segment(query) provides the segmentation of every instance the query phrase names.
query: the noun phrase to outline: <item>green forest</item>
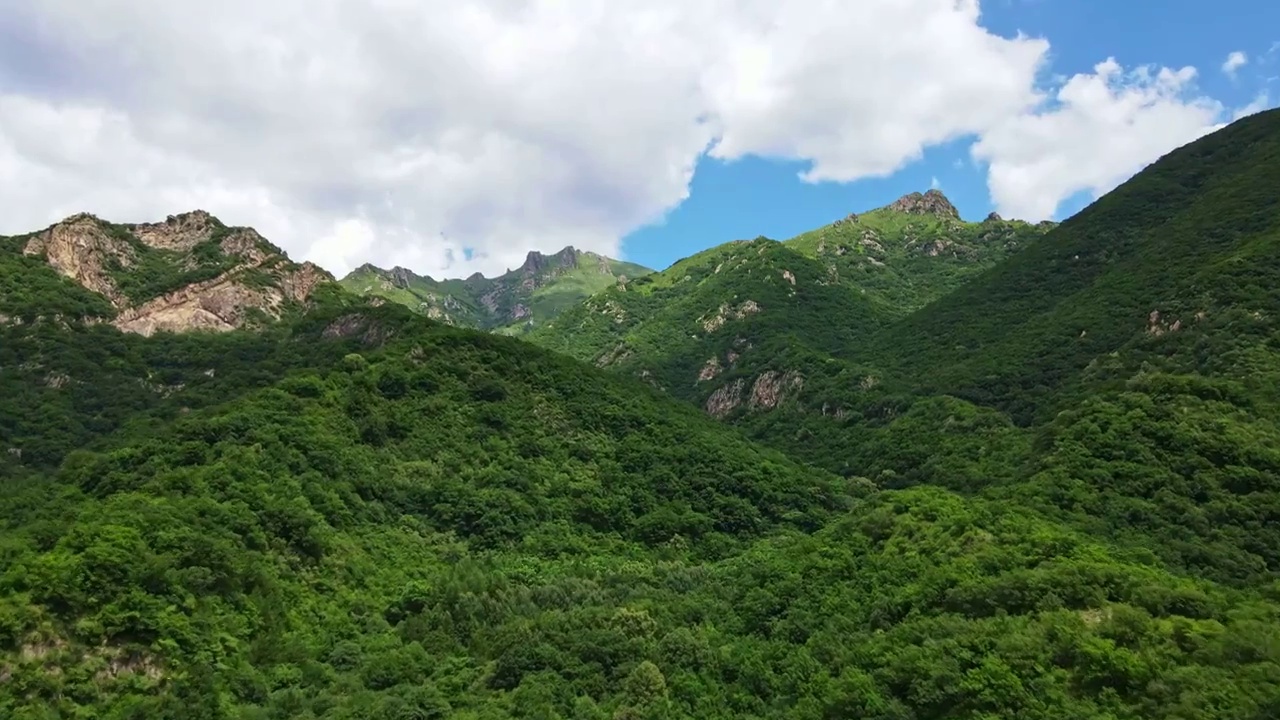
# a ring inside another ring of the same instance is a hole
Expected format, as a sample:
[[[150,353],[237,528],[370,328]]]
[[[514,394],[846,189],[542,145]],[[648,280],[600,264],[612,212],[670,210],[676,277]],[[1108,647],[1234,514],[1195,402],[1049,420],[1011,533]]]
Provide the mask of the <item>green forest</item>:
[[[520,338],[454,326],[326,284],[277,320],[226,332],[128,334],[114,328],[112,305],[24,250],[27,238],[0,238],[0,718],[60,718],[700,720],[735,718],[822,720],[1271,720],[1280,716],[1280,202],[1280,110],[1253,115],[1173,152],[1063,224],[963,223],[879,211],[781,243],[765,238],[723,245],[591,296]],[[173,289],[183,259],[140,252],[147,276],[121,281],[133,301]],[[230,263],[207,241],[193,273],[203,277]],[[880,266],[848,255],[873,230]]]

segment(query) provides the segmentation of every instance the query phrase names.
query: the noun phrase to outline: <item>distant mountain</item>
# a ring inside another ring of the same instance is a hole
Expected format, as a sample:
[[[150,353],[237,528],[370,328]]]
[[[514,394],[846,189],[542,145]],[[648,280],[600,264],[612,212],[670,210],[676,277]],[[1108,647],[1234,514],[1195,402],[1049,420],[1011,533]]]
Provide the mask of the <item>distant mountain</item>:
[[[552,256],[531,250],[520,268],[491,279],[477,273],[465,279],[435,279],[418,275],[402,267],[385,270],[369,264],[361,266],[340,281],[343,287],[359,295],[374,296],[405,305],[411,309],[448,324],[518,334],[542,323],[590,295],[621,282],[653,272],[641,266],[566,247]]]

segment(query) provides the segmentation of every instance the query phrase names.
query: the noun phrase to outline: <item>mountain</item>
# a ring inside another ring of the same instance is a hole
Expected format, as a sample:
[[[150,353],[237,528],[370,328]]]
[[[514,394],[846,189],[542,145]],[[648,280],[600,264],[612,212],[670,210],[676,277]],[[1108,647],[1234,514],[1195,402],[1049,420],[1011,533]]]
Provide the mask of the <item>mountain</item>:
[[[49,291],[48,269],[91,292],[75,310],[129,332],[149,335],[157,331],[209,330],[225,331],[276,319],[304,305],[317,285],[334,280],[331,275],[311,263],[297,264],[250,228],[231,228],[202,210],[177,215],[159,223],[123,225],[106,222],[90,214],[77,214],[36,233],[4,239],[0,254],[4,259],[4,300],[0,301],[0,315],[8,322],[36,319],[37,314],[57,306],[57,301],[41,302],[25,293]],[[27,272],[45,278],[37,283],[22,280]],[[52,295],[66,295],[54,289]]]
[[[400,267],[385,271],[367,263],[340,280],[343,287],[359,295],[374,296],[402,304],[448,324],[497,331],[509,334],[523,332],[556,316],[566,308],[588,296],[618,283],[650,273],[648,268],[568,247],[550,256],[531,250],[520,268],[491,279],[477,273],[466,279],[433,280]]]
[[[1280,175],[1280,114],[1270,111],[1241,119],[1227,128],[1172,152],[1014,256],[948,296],[886,330],[860,353],[902,376],[915,378],[929,391],[950,393],[1009,410],[1023,421],[1049,417],[1059,406],[1059,399],[1078,397],[1081,387],[1109,379],[1119,381],[1144,365],[1217,375],[1249,375],[1269,366],[1271,320],[1280,300],[1272,280],[1280,266],[1280,215],[1272,189]]]
[[[559,317],[582,323],[581,343],[606,350],[604,369],[507,336],[445,325],[390,301],[357,296],[322,277],[304,295],[287,292],[300,267],[265,246],[238,252],[220,228],[183,250],[140,227],[90,223],[62,245],[51,234],[0,239],[0,569],[0,717],[207,718],[790,718],[1267,719],[1280,716],[1280,473],[1276,369],[1279,112],[1244,119],[1165,157],[1085,211],[967,276],[959,288],[911,311],[927,282],[905,287],[928,263],[875,285],[848,281],[856,265],[765,239],[726,245],[607,291]],[[246,301],[214,323],[120,321],[131,310],[217,278]],[[942,198],[921,193],[884,215],[937,224]],[[1098,340],[1064,349],[1067,328]]]
[[[764,238],[728,243],[679,261],[667,270],[609,288],[531,332],[528,339],[546,347],[647,379],[721,417],[737,406],[774,407],[782,395],[794,393],[811,366],[841,367],[853,382],[874,382],[862,369],[842,364],[874,331],[953,290],[1053,227],[1050,222],[1037,225],[990,216],[982,222],[965,222],[940,191],[908,194],[888,206],[848,217],[781,243]]]
[[[964,222],[951,202],[937,188],[921,193],[911,193],[884,207],[846,217],[831,224],[800,235],[785,242],[792,249],[825,263],[833,276],[880,300],[891,313],[907,314],[952,291],[1054,227],[1052,221],[1032,224],[1016,220],[1006,221],[993,212],[980,222]]]

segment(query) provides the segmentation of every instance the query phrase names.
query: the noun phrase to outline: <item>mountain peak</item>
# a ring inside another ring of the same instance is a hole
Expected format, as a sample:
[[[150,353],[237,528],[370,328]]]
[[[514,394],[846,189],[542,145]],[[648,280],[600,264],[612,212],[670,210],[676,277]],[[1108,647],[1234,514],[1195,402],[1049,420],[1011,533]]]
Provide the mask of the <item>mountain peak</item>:
[[[924,193],[914,192],[904,195],[885,208],[892,211],[918,215],[932,215],[947,218],[959,219],[959,212],[940,190],[930,189]]]
[[[547,267],[576,267],[578,253],[571,245],[566,247],[551,255],[546,255],[536,250],[529,251],[524,262],[518,271],[526,273],[536,272]]]

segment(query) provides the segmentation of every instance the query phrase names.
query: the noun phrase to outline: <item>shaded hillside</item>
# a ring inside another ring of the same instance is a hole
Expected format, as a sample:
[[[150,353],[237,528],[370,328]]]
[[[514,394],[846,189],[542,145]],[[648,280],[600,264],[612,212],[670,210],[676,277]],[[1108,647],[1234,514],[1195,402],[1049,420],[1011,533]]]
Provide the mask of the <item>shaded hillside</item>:
[[[981,223],[965,222],[939,190],[906,195],[888,206],[849,217],[779,244],[766,238],[728,243],[681,260],[665,271],[602,292],[528,335],[531,341],[597,364],[645,377],[679,397],[714,407],[720,417],[742,404],[776,406],[779,393],[796,395],[800,376],[810,376],[817,366],[854,384],[879,382],[864,366],[848,364],[876,328],[949,292],[1052,227],[990,217]],[[731,388],[711,399],[721,387]],[[755,386],[765,372],[764,385]]]
[[[627,279],[639,277],[652,271],[641,266],[566,247],[552,256],[531,251],[521,267],[494,278],[487,278],[477,273],[466,279],[435,280],[398,267],[386,271],[366,263],[339,281],[348,290],[359,295],[381,297],[452,325],[518,334],[547,321],[578,301]]]

